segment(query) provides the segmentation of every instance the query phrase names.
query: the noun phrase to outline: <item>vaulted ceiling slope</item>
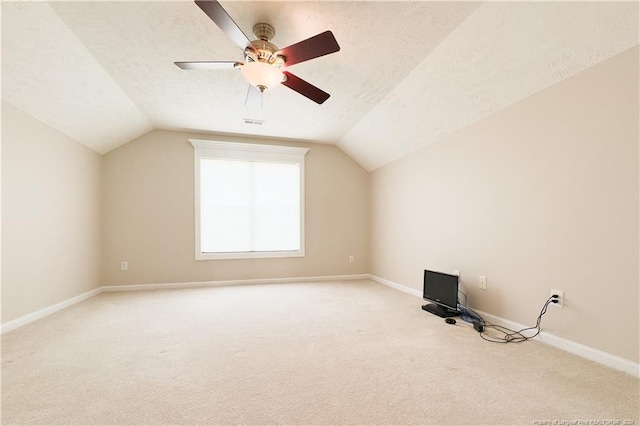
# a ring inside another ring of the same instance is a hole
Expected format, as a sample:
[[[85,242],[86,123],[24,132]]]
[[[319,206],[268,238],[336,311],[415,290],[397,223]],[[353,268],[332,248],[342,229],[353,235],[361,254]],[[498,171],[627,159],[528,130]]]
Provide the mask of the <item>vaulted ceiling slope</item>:
[[[2,2],[2,95],[3,99],[102,154],[153,129],[189,130],[271,137],[335,144],[370,171],[383,166],[507,106],[638,44],[639,2],[467,2],[419,1],[299,2],[235,1],[221,0],[222,5],[251,40],[253,23],[266,22],[276,27],[275,45],[284,47],[330,29],[342,47],[340,52],[290,67],[292,72],[331,94],[331,98],[321,106],[281,86],[265,92],[262,110],[244,107],[247,85],[238,71],[181,71],[173,61],[223,60],[242,61],[242,52],[192,1],[122,2]],[[264,120],[262,126],[246,124],[245,118]]]

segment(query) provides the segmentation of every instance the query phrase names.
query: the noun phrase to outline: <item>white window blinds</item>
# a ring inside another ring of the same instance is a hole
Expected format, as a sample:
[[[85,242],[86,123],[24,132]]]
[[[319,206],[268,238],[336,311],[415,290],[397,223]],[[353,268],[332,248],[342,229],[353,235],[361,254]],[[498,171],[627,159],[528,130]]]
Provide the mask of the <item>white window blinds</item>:
[[[304,155],[308,150],[304,148],[227,143],[204,141],[191,141],[195,148],[196,184],[196,259],[304,256]]]

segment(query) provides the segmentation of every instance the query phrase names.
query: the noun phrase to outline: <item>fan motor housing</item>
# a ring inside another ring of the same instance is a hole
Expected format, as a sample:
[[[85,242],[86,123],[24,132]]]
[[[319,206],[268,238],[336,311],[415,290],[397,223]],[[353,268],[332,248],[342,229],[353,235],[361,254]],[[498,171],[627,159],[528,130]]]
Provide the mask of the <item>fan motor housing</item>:
[[[264,23],[258,23],[253,26],[253,32],[256,38],[260,40],[270,41],[274,38],[275,34],[275,29],[271,25]]]
[[[278,47],[269,41],[275,36],[275,30],[271,25],[264,23],[259,23],[254,25],[253,30],[256,40],[250,41],[255,50],[249,48],[245,49],[245,58],[246,62],[262,62],[279,67],[281,67],[284,63],[284,58],[276,53],[279,49]]]
[[[245,51],[245,58],[247,62],[264,62],[271,65],[282,66],[284,63],[284,58],[276,53],[279,49],[276,46],[269,42],[261,40],[255,40],[251,42],[255,50],[248,48]]]

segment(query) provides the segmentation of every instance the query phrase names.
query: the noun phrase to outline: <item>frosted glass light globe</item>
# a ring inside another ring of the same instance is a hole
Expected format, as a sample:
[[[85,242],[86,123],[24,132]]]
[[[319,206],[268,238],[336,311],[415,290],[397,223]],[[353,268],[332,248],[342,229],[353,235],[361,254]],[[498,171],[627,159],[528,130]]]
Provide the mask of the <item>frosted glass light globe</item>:
[[[273,87],[281,83],[284,77],[283,73],[276,67],[263,62],[249,62],[242,66],[241,71],[246,80],[252,85],[263,91]]]

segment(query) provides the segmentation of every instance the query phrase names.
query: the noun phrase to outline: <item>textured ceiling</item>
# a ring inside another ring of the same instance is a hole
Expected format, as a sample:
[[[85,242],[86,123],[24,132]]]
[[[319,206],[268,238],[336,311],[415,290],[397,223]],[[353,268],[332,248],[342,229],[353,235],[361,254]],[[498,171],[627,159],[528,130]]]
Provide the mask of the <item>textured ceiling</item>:
[[[176,68],[173,61],[242,60],[242,51],[192,2],[84,2],[2,2],[2,98],[102,154],[153,129],[194,130],[230,134],[246,134],[336,144],[368,170],[375,169],[616,54],[638,44],[638,3],[585,2],[491,3],[443,2],[272,2],[222,1],[223,6],[249,38],[254,22],[268,22],[277,29],[273,42],[281,48],[329,29],[342,47],[340,52],[290,67],[290,71],[331,94],[329,101],[319,106],[285,87],[278,87],[265,94],[263,109],[248,109],[243,105],[248,86],[238,71],[186,71]],[[243,117],[266,120],[262,126],[244,124]]]

